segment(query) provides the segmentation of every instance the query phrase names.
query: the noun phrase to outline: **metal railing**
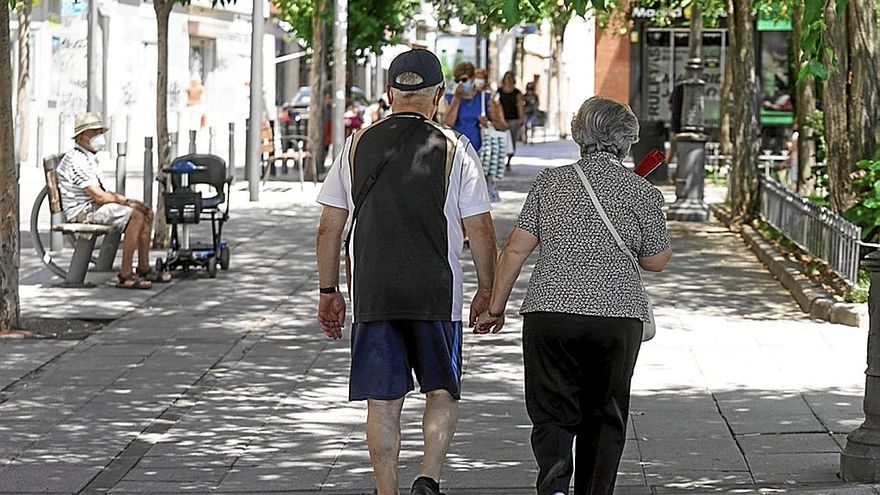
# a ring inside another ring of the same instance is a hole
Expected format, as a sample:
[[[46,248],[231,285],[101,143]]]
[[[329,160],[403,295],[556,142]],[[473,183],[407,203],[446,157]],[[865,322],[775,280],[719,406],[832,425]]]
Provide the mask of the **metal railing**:
[[[851,223],[832,211],[817,205],[797,195],[778,182],[768,177],[760,177],[760,213],[764,220],[810,254],[826,262],[830,268],[852,286],[856,285],[858,277],[859,259],[859,250],[861,242],[861,228]]]

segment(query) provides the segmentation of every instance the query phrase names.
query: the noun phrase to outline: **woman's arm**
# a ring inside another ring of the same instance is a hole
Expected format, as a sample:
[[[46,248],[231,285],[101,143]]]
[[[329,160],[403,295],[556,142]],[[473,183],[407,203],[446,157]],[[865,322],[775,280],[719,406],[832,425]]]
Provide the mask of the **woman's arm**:
[[[475,333],[487,333],[491,330],[493,334],[501,330],[504,322],[503,314],[513,286],[519,275],[525,261],[539,243],[539,239],[528,231],[515,227],[506,241],[496,266],[493,288],[488,311],[480,315],[475,329]],[[496,317],[491,315],[501,315]]]
[[[663,251],[655,255],[639,258],[638,262],[642,269],[654,272],[661,272],[670,260],[672,255],[671,248],[668,248]]]
[[[494,97],[489,100],[489,117],[493,125],[497,129],[507,129],[508,126],[504,118],[503,111],[500,102]]]

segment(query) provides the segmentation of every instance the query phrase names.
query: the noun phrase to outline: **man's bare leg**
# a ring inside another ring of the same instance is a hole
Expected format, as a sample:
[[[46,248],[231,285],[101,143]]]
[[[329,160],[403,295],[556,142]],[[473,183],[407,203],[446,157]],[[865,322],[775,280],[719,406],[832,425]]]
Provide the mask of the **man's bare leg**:
[[[459,403],[445,390],[436,390],[427,393],[427,399],[423,419],[423,430],[425,449],[419,475],[431,478],[439,483],[443,465],[457,425]]]
[[[139,248],[140,239],[145,217],[137,210],[133,210],[125,231],[122,248],[122,258],[120,271],[123,276],[129,276],[132,271],[132,267],[134,251]]]
[[[138,236],[138,270],[142,273],[150,269],[150,258],[149,260],[153,217],[152,211],[144,217],[141,230]]]
[[[404,398],[388,401],[368,399],[368,415],[366,427],[367,441],[374,473],[378,495],[399,495],[399,489],[397,473],[401,440],[400,425],[400,416]]]

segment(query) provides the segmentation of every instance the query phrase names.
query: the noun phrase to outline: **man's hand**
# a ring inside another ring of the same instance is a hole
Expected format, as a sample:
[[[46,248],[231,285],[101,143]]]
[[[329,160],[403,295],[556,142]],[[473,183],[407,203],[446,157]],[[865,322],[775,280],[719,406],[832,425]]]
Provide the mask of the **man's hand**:
[[[344,298],[340,292],[329,294],[320,294],[319,305],[317,317],[318,324],[323,332],[331,339],[337,340],[342,338],[342,330],[345,320],[346,306]]]
[[[488,310],[489,303],[491,298],[491,289],[487,289],[478,289],[471,303],[470,311],[469,326],[473,328],[475,326],[478,316],[482,313]]]
[[[474,333],[485,334],[490,332],[494,334],[499,332],[503,327],[505,320],[504,315],[497,317],[490,316],[488,311],[487,311],[480,314],[478,318],[474,329]]]
[[[125,199],[123,204],[137,210],[144,215],[147,216],[152,212],[151,208],[144,203],[140,201],[131,199]]]

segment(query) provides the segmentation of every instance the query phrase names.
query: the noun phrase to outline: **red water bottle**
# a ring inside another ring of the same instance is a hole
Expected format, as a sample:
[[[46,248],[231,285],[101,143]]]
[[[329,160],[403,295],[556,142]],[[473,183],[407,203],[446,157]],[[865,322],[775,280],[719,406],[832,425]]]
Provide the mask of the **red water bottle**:
[[[666,158],[663,153],[656,148],[654,148],[646,155],[634,169],[634,173],[642,177],[645,177],[657,168]]]

